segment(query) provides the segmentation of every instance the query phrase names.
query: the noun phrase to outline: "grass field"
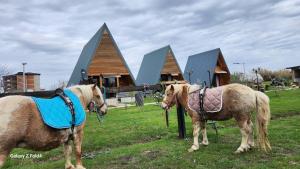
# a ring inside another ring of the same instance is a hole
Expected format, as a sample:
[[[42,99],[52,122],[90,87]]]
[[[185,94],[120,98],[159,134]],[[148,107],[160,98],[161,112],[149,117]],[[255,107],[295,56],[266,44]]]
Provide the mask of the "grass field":
[[[150,105],[141,109],[134,107],[126,109],[114,109],[109,112],[103,124],[99,125],[95,115],[88,115],[83,144],[83,150],[84,154],[83,159],[84,165],[88,168],[129,168],[127,169],[137,168],[200,168],[300,168],[300,90],[281,91],[276,94],[273,92],[268,93],[271,100],[272,119],[269,128],[269,137],[273,151],[267,154],[255,149],[240,155],[232,154],[240,144],[241,136],[233,120],[217,123],[221,127],[219,130],[219,139],[217,140],[213,130],[209,126],[208,133],[208,138],[211,144],[206,147],[200,147],[199,151],[188,153],[187,150],[192,144],[192,134],[191,121],[187,116],[186,121],[188,139],[180,140],[177,137],[177,121],[174,109],[170,114],[170,128],[166,128],[162,111],[158,106]],[[11,154],[35,154],[40,153],[43,158],[31,159],[8,159],[4,167],[14,169],[23,168],[28,169],[53,168],[58,169],[64,167],[64,158],[61,147],[48,152],[34,152],[29,150],[15,149]]]

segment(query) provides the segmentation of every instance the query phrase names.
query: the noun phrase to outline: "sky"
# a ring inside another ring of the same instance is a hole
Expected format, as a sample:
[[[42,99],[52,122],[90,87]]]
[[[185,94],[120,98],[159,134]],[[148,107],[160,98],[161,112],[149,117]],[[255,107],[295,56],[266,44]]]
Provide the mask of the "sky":
[[[117,44],[135,77],[136,77],[144,55],[154,50],[170,44],[182,70],[184,69],[188,56],[220,47],[231,72],[242,71],[242,66],[233,64],[235,62],[244,62],[247,71],[260,67],[275,70],[293,66],[300,65],[300,0],[287,0],[283,1],[273,0],[225,0],[103,0],[88,0],[84,1],[78,0],[51,0],[47,1],[39,0],[0,0],[0,65],[8,67],[11,74],[22,70],[22,62],[27,62],[26,71],[41,73],[41,87],[47,89],[61,81],[68,81],[83,47],[96,32],[105,22],[110,30]]]

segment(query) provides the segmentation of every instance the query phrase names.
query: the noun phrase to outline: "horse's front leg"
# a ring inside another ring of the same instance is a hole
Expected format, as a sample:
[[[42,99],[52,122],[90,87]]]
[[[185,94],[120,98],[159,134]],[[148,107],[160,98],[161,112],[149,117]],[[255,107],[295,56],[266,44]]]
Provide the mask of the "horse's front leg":
[[[191,146],[192,147],[187,150],[190,152],[191,152],[195,151],[199,149],[199,145],[198,136],[199,138],[200,125],[199,120],[196,120],[192,119],[193,129],[193,145]]]
[[[75,151],[76,159],[76,169],[85,169],[85,167],[83,167],[81,159],[82,152],[81,148],[83,135],[83,130],[79,131],[76,135],[75,133],[74,140]]]
[[[207,136],[206,127],[206,121],[200,121],[201,132],[203,137],[202,142],[201,144],[207,146],[209,144]]]
[[[75,169],[74,165],[72,165],[71,161],[72,149],[71,140],[67,141],[65,144],[64,142],[64,147],[65,161],[66,159],[65,165],[65,169]]]

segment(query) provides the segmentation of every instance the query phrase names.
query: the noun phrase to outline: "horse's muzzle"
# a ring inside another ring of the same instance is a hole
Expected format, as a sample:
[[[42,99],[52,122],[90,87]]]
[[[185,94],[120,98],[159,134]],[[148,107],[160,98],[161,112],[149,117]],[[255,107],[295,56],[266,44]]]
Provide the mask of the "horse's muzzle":
[[[107,114],[107,108],[105,108],[104,112],[102,109],[101,111],[102,107],[103,106],[98,106],[96,107],[96,111],[99,115],[103,116]],[[106,105],[105,104],[105,106],[106,106]]]
[[[169,110],[169,107],[166,103],[162,102],[161,104],[161,108],[165,110]]]

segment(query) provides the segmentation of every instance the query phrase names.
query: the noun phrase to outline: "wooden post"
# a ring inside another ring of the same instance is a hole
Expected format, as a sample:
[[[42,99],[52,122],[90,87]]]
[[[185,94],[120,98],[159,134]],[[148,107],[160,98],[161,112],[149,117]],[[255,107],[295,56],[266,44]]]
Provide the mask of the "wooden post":
[[[100,85],[99,83],[100,88],[102,88],[103,80],[102,76],[103,77],[100,73],[99,77],[99,81]]]
[[[177,136],[181,139],[184,139],[186,136],[185,119],[184,114],[184,110],[181,104],[178,104],[177,111],[178,126],[178,130],[179,136]]]
[[[121,87],[119,85],[119,76],[116,76],[116,79],[117,87]]]
[[[165,114],[166,126],[169,127],[169,114],[168,110],[165,110]]]

